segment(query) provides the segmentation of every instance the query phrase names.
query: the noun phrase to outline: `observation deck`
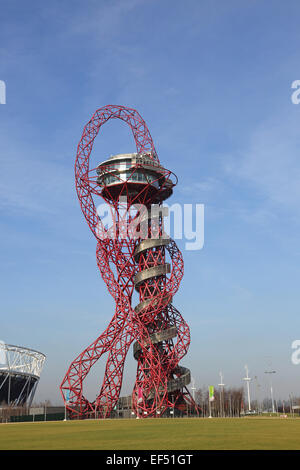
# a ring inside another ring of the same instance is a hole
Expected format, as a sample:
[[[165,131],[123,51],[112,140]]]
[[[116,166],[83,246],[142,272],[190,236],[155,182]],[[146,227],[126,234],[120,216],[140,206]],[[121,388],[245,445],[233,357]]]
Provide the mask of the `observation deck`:
[[[118,200],[120,196],[126,196],[138,203],[143,202],[149,198],[152,203],[160,203],[170,197],[173,191],[173,187],[177,184],[177,177],[170,171],[163,168],[157,160],[149,154],[128,153],[115,155],[99,164],[96,170],[98,176],[97,181],[98,185],[102,188],[102,196],[108,200]]]

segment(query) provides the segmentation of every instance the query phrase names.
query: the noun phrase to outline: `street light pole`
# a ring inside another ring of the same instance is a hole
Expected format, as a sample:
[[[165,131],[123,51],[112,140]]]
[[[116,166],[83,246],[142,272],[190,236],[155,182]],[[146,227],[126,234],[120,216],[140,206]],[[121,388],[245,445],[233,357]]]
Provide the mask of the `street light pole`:
[[[173,414],[172,418],[174,418],[175,412],[174,414],[175,408],[175,403],[174,396],[172,396],[172,400],[173,410]]]
[[[294,416],[293,402],[293,398],[291,394],[289,395],[290,401],[290,412],[292,416],[293,418]]]
[[[221,388],[220,389],[220,397],[221,417],[224,417],[224,388],[225,384],[223,382],[223,375],[221,371],[219,374],[220,376],[221,382],[222,383],[218,384]]]
[[[269,374],[270,380],[270,390],[271,394],[272,408],[272,412],[275,413],[275,408],[274,404],[273,391],[271,374],[273,374],[277,372],[273,370],[271,371],[265,371],[266,374]]]
[[[212,418],[211,411],[211,400],[209,397],[209,416],[207,417]]]
[[[67,404],[69,404],[70,395],[70,391],[68,390],[66,394],[64,402],[65,402],[65,412],[64,421],[67,421]]]
[[[246,375],[246,377],[242,379],[245,380],[247,385],[248,404],[248,410],[251,411],[251,407],[250,392],[250,386],[249,382],[251,381],[251,378],[249,378],[248,373],[248,367],[249,366],[245,365]]]
[[[196,388],[195,385],[195,381],[193,377],[192,378],[192,385],[191,387],[193,400],[195,403],[195,392]]]
[[[254,378],[256,382],[257,392],[257,411],[259,415],[261,411],[260,396],[260,384],[258,383],[258,379],[256,375]]]
[[[232,414],[232,410],[231,397],[231,393],[229,396],[229,417],[230,417],[234,416]]]

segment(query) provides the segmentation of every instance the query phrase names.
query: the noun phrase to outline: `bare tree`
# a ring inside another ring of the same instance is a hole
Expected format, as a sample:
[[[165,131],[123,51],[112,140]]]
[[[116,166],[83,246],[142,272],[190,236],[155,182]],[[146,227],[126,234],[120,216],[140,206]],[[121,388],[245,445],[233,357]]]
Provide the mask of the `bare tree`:
[[[219,389],[215,389],[214,394],[214,401],[211,402],[211,412],[212,416],[217,417],[225,416],[226,417],[239,417],[242,411],[244,402],[244,388],[235,388],[229,387],[224,389],[222,394]],[[197,390],[195,396],[196,401],[201,411],[201,416],[205,417],[209,416],[209,394],[208,387],[204,386]]]

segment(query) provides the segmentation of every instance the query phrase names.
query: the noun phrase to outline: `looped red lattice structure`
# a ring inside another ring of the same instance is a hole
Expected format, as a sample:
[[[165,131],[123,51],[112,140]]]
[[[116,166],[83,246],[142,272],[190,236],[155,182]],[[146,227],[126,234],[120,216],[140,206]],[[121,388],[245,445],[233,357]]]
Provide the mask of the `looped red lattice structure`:
[[[137,363],[137,373],[132,395],[132,408],[137,417],[160,417],[169,409],[185,411],[188,405],[197,408],[187,388],[190,378],[190,371],[178,364],[187,352],[190,342],[189,327],[171,301],[178,289],[184,270],[182,255],[175,243],[164,231],[162,202],[172,194],[174,183],[172,173],[161,166],[150,134],[145,122],[136,110],[122,106],[108,105],[97,110],[85,127],[77,149],[75,168],[76,189],[83,214],[97,241],[96,255],[98,267],[109,292],[115,301],[115,313],[106,330],[72,362],[63,380],[60,388],[70,418],[109,417],[120,397],[125,359],[129,349],[133,342],[133,353]],[[111,119],[120,119],[127,123],[132,131],[136,146],[136,153],[114,156],[96,169],[90,169],[89,163],[94,141],[102,125]],[[103,382],[98,395],[92,403],[85,397],[83,389],[84,381],[92,367],[107,352],[107,359]],[[99,197],[108,204],[112,215],[113,225],[107,228],[98,214],[95,201]],[[133,308],[133,299],[138,295],[139,303]]]

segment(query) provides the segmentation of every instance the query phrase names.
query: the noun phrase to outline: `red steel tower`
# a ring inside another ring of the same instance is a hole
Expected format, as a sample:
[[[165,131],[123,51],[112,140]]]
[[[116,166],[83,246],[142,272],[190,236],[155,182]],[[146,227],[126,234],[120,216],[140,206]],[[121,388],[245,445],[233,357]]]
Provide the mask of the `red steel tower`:
[[[90,416],[109,417],[120,396],[125,358],[132,342],[134,357],[137,362],[137,374],[132,396],[132,405],[137,417],[161,417],[168,408],[185,410],[188,405],[197,408],[187,388],[190,381],[190,370],[178,364],[187,352],[190,342],[189,327],[172,303],[173,297],[177,291],[183,275],[183,257],[176,244],[164,231],[164,212],[163,203],[172,193],[177,180],[176,176],[160,164],[151,136],[145,122],[136,110],[121,106],[109,105],[97,110],[85,127],[77,149],[75,168],[76,189],[82,210],[87,222],[97,241],[96,253],[99,270],[108,290],[115,300],[116,307],[114,315],[106,330],[72,362],[63,380],[60,388],[70,418],[85,418]],[[101,127],[110,119],[121,119],[130,126],[136,143],[136,153],[115,155],[100,164],[94,170],[88,167],[94,141]],[[84,396],[83,387],[84,381],[91,368],[105,352],[108,356],[102,386],[97,397],[92,403]],[[97,210],[95,202],[97,198],[108,204],[111,215],[111,226],[106,227]],[[135,296],[139,296],[137,305],[133,305]]]

